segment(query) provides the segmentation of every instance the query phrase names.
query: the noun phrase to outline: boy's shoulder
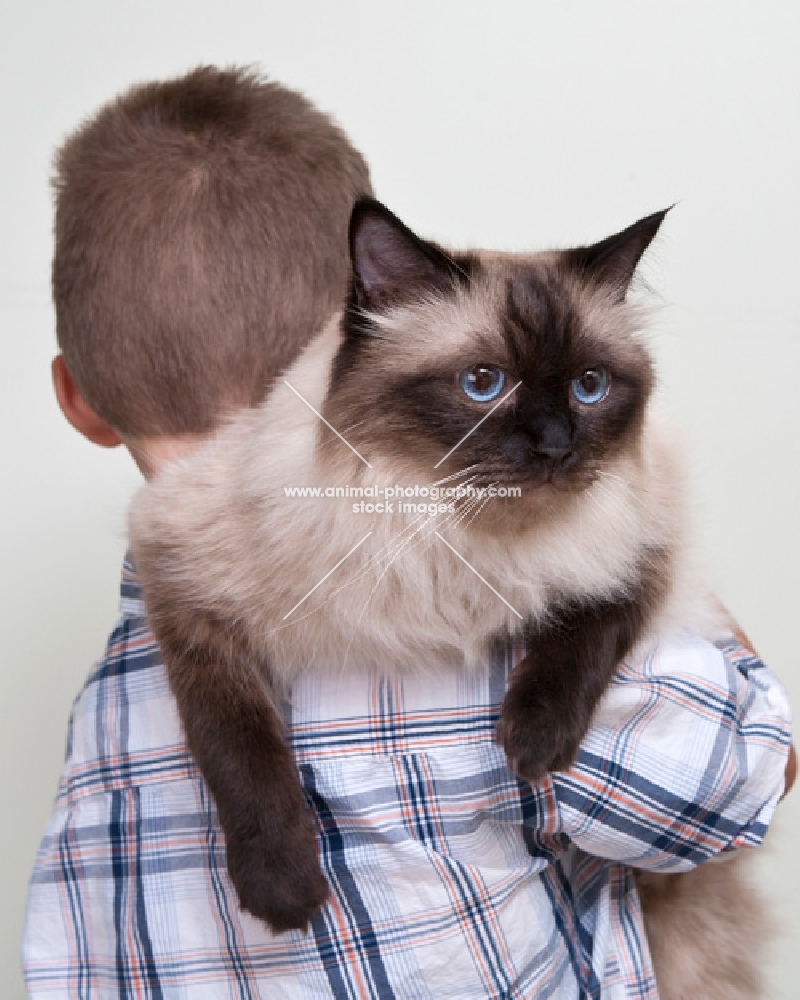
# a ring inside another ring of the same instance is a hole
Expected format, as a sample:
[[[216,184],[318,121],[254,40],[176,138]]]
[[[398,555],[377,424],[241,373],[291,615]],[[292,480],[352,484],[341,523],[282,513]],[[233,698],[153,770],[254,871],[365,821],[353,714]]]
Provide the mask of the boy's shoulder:
[[[148,784],[176,777],[194,777],[198,772],[189,754],[158,646],[150,630],[132,562],[127,557],[123,567],[120,595],[120,615],[108,639],[102,659],[95,665],[73,705],[68,731],[65,766],[59,791],[59,798],[75,799],[127,786]]]
[[[483,675],[443,677],[420,671],[403,678],[387,679],[354,671],[334,676],[309,674],[292,691],[292,705],[284,704],[287,733],[299,763],[321,757],[423,751],[454,753],[469,745],[495,749],[494,729],[509,674],[526,650],[519,639],[498,647]],[[122,572],[119,618],[108,640],[105,651],[74,703],[69,728],[66,763],[59,792],[61,801],[179,778],[199,778],[199,771],[190,755],[160,652],[149,626],[138,580],[130,558],[126,558]],[[755,654],[734,639],[716,646],[698,636],[686,634],[666,643],[657,643],[631,661],[622,664],[598,712],[585,749],[599,740],[616,743],[624,720],[635,721],[643,711],[671,719],[671,725],[648,727],[648,741],[664,730],[665,752],[673,747],[676,723],[709,736],[735,724],[742,701],[764,700],[764,708],[780,721],[789,717],[782,687]],[[777,743],[788,741],[788,727],[775,725]]]

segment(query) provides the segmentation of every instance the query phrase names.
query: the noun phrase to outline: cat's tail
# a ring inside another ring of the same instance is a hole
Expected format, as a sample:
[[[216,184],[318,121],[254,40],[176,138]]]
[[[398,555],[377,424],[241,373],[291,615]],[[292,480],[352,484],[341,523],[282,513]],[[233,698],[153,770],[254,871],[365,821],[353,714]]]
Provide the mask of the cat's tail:
[[[665,874],[637,871],[636,875],[660,1000],[762,1000],[764,993],[763,973],[768,943],[775,929],[764,899],[760,894],[753,869],[754,855],[750,849],[742,849],[727,857],[723,855],[684,873]]]

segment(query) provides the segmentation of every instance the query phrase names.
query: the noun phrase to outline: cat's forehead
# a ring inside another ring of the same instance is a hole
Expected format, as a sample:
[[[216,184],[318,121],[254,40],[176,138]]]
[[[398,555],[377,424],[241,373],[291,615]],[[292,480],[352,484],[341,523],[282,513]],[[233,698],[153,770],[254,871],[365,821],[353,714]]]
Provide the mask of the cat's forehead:
[[[625,353],[640,320],[636,310],[616,300],[606,289],[591,286],[567,271],[557,251],[522,255],[478,250],[456,258],[467,276],[449,295],[425,294],[376,318],[377,331],[387,354],[402,354],[406,361],[419,368],[453,361],[456,357],[501,364],[537,364],[546,358],[563,359],[569,355],[588,356],[600,352]]]
[[[455,285],[450,293],[444,295],[437,291],[421,294],[374,318],[374,334],[382,343],[382,352],[403,355],[409,363],[421,362],[425,364],[449,360],[466,348],[479,343],[498,349],[499,333],[499,319],[502,313],[503,292],[499,284],[487,280],[487,274],[476,275],[467,283]]]

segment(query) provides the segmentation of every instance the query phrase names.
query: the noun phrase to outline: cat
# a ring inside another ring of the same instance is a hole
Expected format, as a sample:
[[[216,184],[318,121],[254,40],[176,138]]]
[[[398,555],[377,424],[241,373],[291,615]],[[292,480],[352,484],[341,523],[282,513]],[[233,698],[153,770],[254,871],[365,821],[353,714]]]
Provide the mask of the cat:
[[[681,465],[672,435],[652,404],[653,363],[639,336],[646,315],[626,297],[637,266],[667,213],[661,211],[594,245],[525,255],[478,251],[452,253],[419,238],[378,201],[357,202],[349,226],[353,281],[342,315],[334,317],[257,409],[239,413],[199,452],[168,467],[134,499],[130,519],[131,544],[151,624],[161,647],[190,748],[214,795],[226,840],[229,872],[243,907],[277,930],[304,927],[329,894],[317,857],[315,830],[280,723],[278,699],[305,670],[340,670],[353,661],[392,673],[415,668],[480,670],[492,642],[525,631],[530,651],[512,673],[497,732],[512,768],[529,782],[570,766],[617,663],[650,635],[677,625],[713,637],[727,628],[695,574],[688,553]],[[364,519],[311,496],[286,499],[285,488],[349,483],[367,489],[398,481],[430,488],[461,486],[464,494],[429,518],[396,510]],[[666,941],[687,910],[658,904],[665,894],[658,877],[645,886],[651,920]],[[517,488],[522,495],[486,497],[499,486]],[[723,864],[703,877],[730,881]],[[667,995],[677,1000],[683,988],[676,974]]]

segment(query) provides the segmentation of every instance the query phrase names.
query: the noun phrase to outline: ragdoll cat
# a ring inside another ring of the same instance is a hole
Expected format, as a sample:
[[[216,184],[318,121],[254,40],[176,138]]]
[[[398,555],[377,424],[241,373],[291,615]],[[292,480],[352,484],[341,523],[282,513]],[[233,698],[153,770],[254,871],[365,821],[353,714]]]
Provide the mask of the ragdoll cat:
[[[191,749],[213,793],[226,839],[229,871],[242,905],[277,930],[305,926],[329,892],[319,866],[313,819],[306,806],[278,711],[278,697],[303,670],[344,670],[348,662],[392,672],[416,669],[480,669],[492,644],[524,629],[530,651],[512,674],[497,734],[514,770],[529,781],[569,767],[616,665],[639,641],[676,622],[713,637],[720,627],[713,604],[695,581],[686,557],[681,477],[672,440],[650,405],[654,370],[638,335],[643,317],[625,298],[637,264],[665,217],[661,211],[592,246],[536,254],[450,253],[418,238],[379,203],[365,199],[354,208],[350,235],[353,281],[343,315],[332,320],[256,410],[240,413],[196,454],[167,468],[133,501],[131,541],[152,627],[159,641]],[[353,517],[350,506],[284,494],[284,487],[346,485],[364,487],[397,483],[520,488],[519,497],[463,497],[431,518],[400,511]],[[654,921],[661,894],[657,880],[647,888]],[[687,912],[662,920],[664,940]],[[707,876],[731,884],[723,864]],[[681,997],[678,973],[669,996]]]

